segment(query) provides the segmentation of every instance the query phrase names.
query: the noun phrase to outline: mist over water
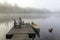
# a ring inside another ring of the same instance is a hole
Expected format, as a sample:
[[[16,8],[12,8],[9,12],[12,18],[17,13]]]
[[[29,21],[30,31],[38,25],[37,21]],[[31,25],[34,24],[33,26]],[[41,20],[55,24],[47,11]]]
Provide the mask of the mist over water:
[[[48,18],[44,19],[44,20],[41,27],[40,35],[41,37],[40,36],[41,40],[60,40],[60,30],[59,32],[60,28],[60,14],[55,13],[57,14],[53,14]],[[53,32],[51,33],[50,34],[48,30],[51,28],[53,28]]]
[[[59,32],[60,28],[60,14],[54,13],[56,14],[49,14],[49,17],[44,18],[40,17],[39,19],[22,19],[26,22],[32,23],[30,22],[32,21],[39,25],[40,27],[40,39],[43,40],[59,40],[60,38],[60,30]],[[5,38],[5,34],[12,28],[13,24],[14,23],[10,21],[8,22],[4,22],[0,24],[0,33],[1,37],[0,35],[0,40],[7,40]],[[51,28],[53,28],[53,32],[51,34],[48,30]],[[38,14],[37,16],[39,16]],[[36,17],[36,14],[35,15]]]

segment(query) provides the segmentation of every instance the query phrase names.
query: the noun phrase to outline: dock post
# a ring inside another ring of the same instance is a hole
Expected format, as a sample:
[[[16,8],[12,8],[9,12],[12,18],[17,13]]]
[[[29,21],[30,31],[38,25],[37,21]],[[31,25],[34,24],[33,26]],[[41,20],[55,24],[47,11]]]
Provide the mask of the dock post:
[[[34,40],[34,38],[31,39]]]

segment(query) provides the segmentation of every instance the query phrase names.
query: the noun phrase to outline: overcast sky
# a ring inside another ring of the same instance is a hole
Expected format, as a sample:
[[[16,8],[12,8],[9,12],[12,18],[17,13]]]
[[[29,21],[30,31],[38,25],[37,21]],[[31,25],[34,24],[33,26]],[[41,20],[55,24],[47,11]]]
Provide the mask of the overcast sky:
[[[53,11],[55,10],[59,10],[60,9],[60,5],[58,4],[60,4],[60,0],[7,0],[7,2],[12,4],[13,5],[16,3],[17,4],[21,7],[29,7],[38,8],[42,8],[40,9],[45,8],[46,8]],[[0,0],[0,2],[3,2],[5,0]]]

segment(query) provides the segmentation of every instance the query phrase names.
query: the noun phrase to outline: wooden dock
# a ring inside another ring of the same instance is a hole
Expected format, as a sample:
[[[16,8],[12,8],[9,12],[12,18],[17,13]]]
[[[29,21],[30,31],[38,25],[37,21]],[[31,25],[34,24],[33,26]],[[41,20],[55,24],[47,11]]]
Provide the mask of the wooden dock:
[[[32,26],[28,23],[23,24],[25,25],[21,25],[21,28],[17,29],[13,27],[6,35],[6,39],[9,40],[34,40],[36,32],[35,34],[35,32],[32,28]],[[12,35],[11,39],[10,37],[9,39],[9,35]]]

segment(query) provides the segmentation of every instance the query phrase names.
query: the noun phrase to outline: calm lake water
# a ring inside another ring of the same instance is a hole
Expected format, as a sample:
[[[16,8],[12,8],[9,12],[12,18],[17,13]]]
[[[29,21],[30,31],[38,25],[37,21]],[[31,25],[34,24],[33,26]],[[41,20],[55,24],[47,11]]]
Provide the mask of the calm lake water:
[[[32,21],[33,21],[40,26],[40,39],[43,40],[60,40],[60,30],[59,32],[60,28],[60,14],[51,14],[53,15],[49,15],[51,16],[46,18],[32,19],[22,19],[26,22],[30,22],[29,23]],[[13,26],[13,21],[10,21],[6,22],[0,23],[0,40],[6,40],[5,35]],[[53,28],[53,32],[51,33],[50,34],[48,30],[49,28]],[[36,16],[36,15],[35,14],[35,16]]]

